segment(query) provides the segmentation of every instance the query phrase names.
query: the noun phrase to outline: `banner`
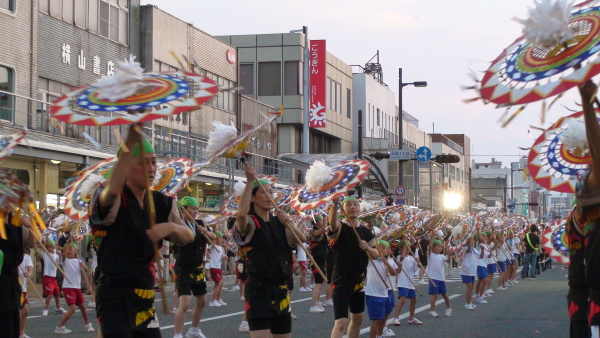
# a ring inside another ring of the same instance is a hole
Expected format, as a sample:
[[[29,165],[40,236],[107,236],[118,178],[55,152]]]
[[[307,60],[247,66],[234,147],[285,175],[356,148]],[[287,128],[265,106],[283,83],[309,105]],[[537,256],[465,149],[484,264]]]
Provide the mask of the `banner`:
[[[326,69],[326,40],[312,40],[310,43],[310,61],[309,65],[310,77],[310,89],[309,126],[315,128],[324,128],[326,125]]]

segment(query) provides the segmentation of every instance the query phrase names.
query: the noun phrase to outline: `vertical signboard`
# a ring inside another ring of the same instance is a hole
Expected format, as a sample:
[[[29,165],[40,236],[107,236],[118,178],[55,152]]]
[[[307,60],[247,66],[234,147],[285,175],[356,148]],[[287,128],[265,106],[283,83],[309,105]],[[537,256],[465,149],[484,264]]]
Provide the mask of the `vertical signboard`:
[[[310,40],[310,61],[309,65],[310,75],[310,93],[309,122],[309,126],[315,128],[324,128],[326,125],[326,46],[326,40]]]

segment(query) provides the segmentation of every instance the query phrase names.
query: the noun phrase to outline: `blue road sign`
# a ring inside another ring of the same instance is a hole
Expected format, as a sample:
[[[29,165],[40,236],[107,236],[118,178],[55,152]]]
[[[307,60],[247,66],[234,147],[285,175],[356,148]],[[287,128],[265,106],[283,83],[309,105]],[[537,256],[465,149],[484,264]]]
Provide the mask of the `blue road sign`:
[[[430,160],[431,158],[431,152],[430,148],[424,146],[417,149],[416,154],[417,159],[422,162],[426,162]]]
[[[395,201],[396,205],[403,205],[405,204],[405,200],[402,198],[397,198],[396,203]]]

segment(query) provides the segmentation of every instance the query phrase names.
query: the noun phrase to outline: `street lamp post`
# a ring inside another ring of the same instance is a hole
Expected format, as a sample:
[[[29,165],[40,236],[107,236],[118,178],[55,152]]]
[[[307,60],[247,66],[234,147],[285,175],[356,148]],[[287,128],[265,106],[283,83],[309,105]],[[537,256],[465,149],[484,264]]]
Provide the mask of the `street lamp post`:
[[[303,137],[302,154],[309,154],[310,152],[309,139],[310,141],[309,130],[309,124],[310,98],[309,94],[310,90],[310,77],[309,70],[310,54],[310,50],[308,36],[308,27],[303,25],[303,29],[291,30],[290,33],[298,33],[302,32],[304,35],[304,40],[303,71],[303,104],[304,108],[303,115],[303,129],[302,133]]]
[[[399,120],[398,125],[399,131],[398,129],[399,141],[399,149],[402,150],[403,148],[403,108],[402,91],[403,87],[410,85],[414,85],[416,87],[427,87],[427,81],[420,81],[409,83],[403,83],[402,78],[402,68],[399,68],[399,114],[398,118]],[[398,185],[403,185],[403,163],[400,159],[398,166]]]

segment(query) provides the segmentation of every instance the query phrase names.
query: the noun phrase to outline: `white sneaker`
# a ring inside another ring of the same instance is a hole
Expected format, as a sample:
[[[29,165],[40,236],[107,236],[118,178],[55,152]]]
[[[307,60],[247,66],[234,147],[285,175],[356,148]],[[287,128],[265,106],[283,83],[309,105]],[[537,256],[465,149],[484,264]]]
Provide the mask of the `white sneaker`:
[[[496,289],[502,291],[507,290],[507,288],[503,286],[501,286]]]
[[[92,301],[90,301],[87,303],[88,307],[94,308],[96,307],[96,303]]]
[[[312,289],[305,287],[300,287],[300,292],[311,292],[312,290]]]
[[[190,338],[206,338],[206,337],[199,328],[197,328],[191,327],[187,333],[186,333],[185,337]]]
[[[220,305],[225,306],[228,304],[221,299],[220,299],[216,301],[220,304]]]
[[[514,282],[513,283],[517,284],[520,282],[516,279],[512,281]]]
[[[466,304],[465,306],[465,310],[475,310],[475,306],[474,308],[473,304]]]
[[[310,284],[308,287],[308,288],[313,289],[314,289],[315,285],[314,284]]]
[[[95,331],[93,327],[92,328],[92,323],[87,323],[89,324],[85,324],[84,329],[85,332],[93,332]]]
[[[436,313],[438,312],[432,311],[430,311],[429,314],[430,316],[436,318],[440,316]]]
[[[240,287],[238,285],[234,285],[236,286],[233,286],[231,291],[236,291],[240,290]]]
[[[447,317],[451,317],[452,315],[452,310],[451,308],[447,308],[445,312],[445,316]]]
[[[32,338],[29,336],[24,333],[25,334],[20,335],[19,338]]]
[[[245,301],[245,297],[244,296],[240,296],[240,301]]]
[[[330,300],[325,300],[322,304],[323,307],[331,307],[333,306],[333,302],[332,299],[328,299]]]
[[[400,322],[399,318],[394,318],[392,322],[393,325],[396,326],[401,326],[401,322]]]
[[[170,311],[171,314],[175,314],[177,312],[177,308],[173,307],[172,307]]]
[[[48,311],[49,310],[45,309],[43,310],[42,311],[42,316],[47,316],[48,315]]]
[[[296,320],[297,318],[297,316],[296,316],[292,313],[290,311],[291,317],[292,319]]]
[[[64,326],[60,326],[62,327],[57,326],[55,329],[54,333],[61,334],[67,334],[71,333],[71,330],[70,330]]]
[[[309,310],[310,313],[323,313],[324,311],[325,310],[321,307],[317,305],[318,306],[311,306]]]
[[[247,321],[242,321],[239,327],[238,331],[241,332],[248,332],[249,330],[249,326]]]
[[[384,327],[382,334],[383,337],[391,337],[395,336],[395,334],[391,329],[386,326],[387,327]]]
[[[408,325],[423,325],[423,323],[419,320],[413,317],[414,318],[409,318],[408,321]]]
[[[483,296],[486,298],[491,298],[492,296],[491,294],[486,291],[486,292],[483,293]]]
[[[64,314],[68,312],[63,308],[61,307],[58,308],[57,308],[54,310],[58,313]]]
[[[209,303],[209,307],[220,307],[221,305],[218,301],[214,300],[216,301],[212,301]]]
[[[485,292],[489,294],[495,293],[494,290],[490,288],[491,289],[486,290]]]
[[[427,282],[422,279],[420,280],[419,280],[418,284],[423,284],[421,285],[429,284],[429,282]]]
[[[483,304],[488,303],[487,300],[483,299],[485,298],[479,297],[477,300],[478,303],[482,303]]]

